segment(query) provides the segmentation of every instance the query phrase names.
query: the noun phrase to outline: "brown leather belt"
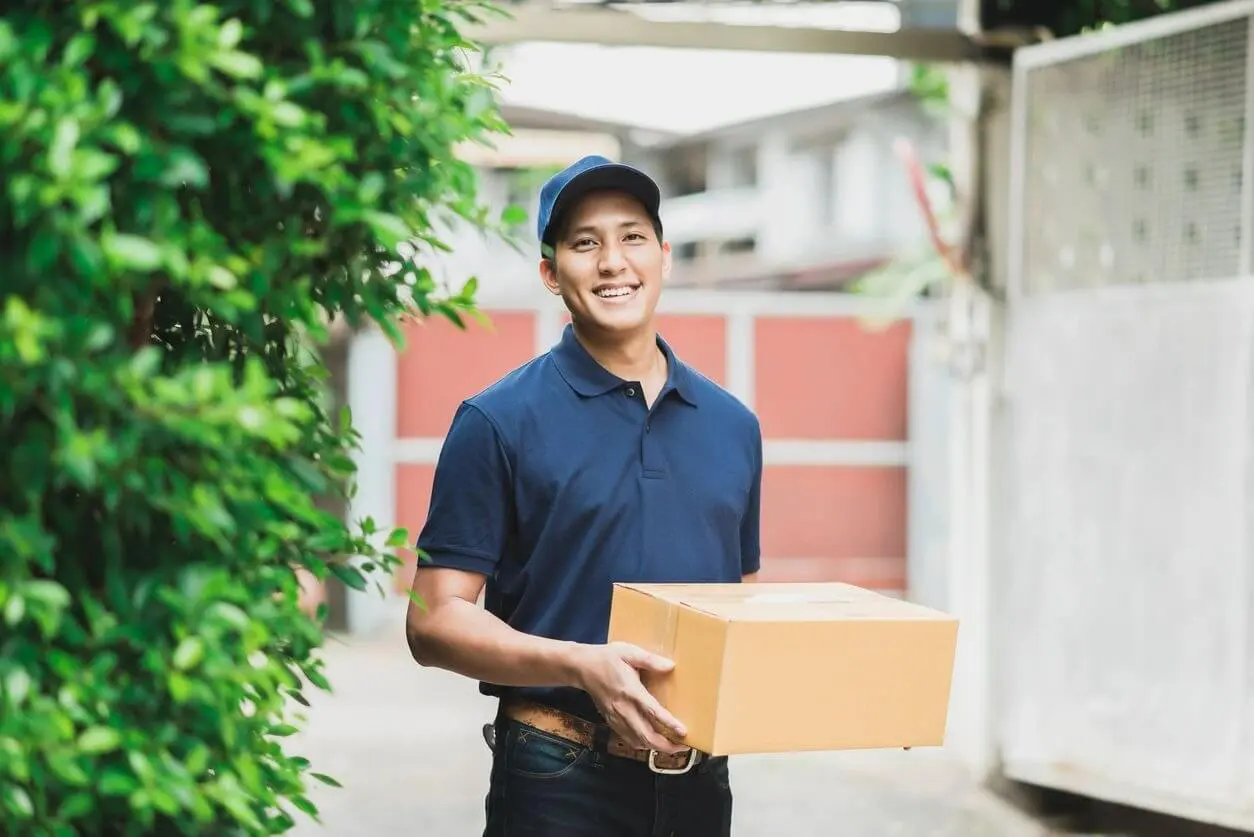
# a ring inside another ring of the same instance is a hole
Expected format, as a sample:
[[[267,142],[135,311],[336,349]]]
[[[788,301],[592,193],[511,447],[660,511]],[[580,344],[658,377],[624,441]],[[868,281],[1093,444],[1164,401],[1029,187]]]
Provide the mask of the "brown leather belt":
[[[583,747],[594,748],[598,725],[586,720],[545,705],[523,701],[508,701],[502,710],[506,717]],[[647,763],[654,772],[679,774],[687,772],[699,762],[702,755],[699,751],[687,749],[672,755],[648,749],[639,749],[630,745],[614,732],[607,731],[605,751],[612,755]]]

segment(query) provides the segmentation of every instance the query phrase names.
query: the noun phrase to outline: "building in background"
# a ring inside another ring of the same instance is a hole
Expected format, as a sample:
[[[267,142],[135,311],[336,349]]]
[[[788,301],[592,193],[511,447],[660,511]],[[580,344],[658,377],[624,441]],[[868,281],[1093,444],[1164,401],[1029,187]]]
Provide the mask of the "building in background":
[[[894,157],[893,142],[900,137],[911,140],[925,159],[943,159],[946,127],[907,90],[899,89],[728,126],[690,136],[664,138],[636,151],[627,161],[641,165],[659,180],[665,198],[662,215],[675,255],[673,287],[835,290],[921,241],[925,230],[901,164]]]
[[[909,499],[924,472],[913,468],[910,450],[911,366],[915,310],[883,329],[866,326],[876,303],[845,292],[850,281],[924,238],[908,186],[893,157],[893,139],[909,136],[926,158],[941,154],[944,128],[903,89],[682,136],[544,110],[506,106],[502,110],[514,133],[493,147],[463,150],[481,174],[481,197],[499,212],[516,205],[528,211],[512,245],[473,229],[450,230],[451,253],[419,261],[453,286],[472,275],[478,279],[480,307],[493,321],[490,330],[473,323],[462,332],[441,319],[410,321],[399,353],[374,329],[352,336],[348,350],[346,395],[362,438],[358,493],[349,512],[351,519],[373,518],[381,527],[406,526],[413,536],[423,524],[443,437],[460,401],[554,345],[567,321],[566,310],[540,283],[531,210],[546,177],[589,152],[642,166],[657,178],[665,196],[662,214],[676,263],[659,311],[659,327],[680,356],[756,410],[764,431],[763,576],[769,580],[841,580],[898,594],[908,591]],[[330,602],[342,601],[348,630],[369,631],[397,617],[398,600],[330,594]],[[408,571],[397,578],[397,597],[410,581]]]
[[[643,168],[658,181],[663,193],[662,219],[675,256],[671,287],[800,290],[837,290],[923,240],[924,226],[892,143],[899,138],[909,138],[924,160],[942,160],[945,154],[946,126],[907,90],[898,89],[683,136],[530,108],[503,106],[503,113],[516,132],[494,150],[475,148],[470,156],[481,172],[482,195],[498,212],[513,203],[532,214],[543,179],[585,153],[598,153]],[[486,302],[515,302],[541,293],[534,264],[538,255],[530,223],[521,228],[516,249],[476,231],[460,231],[443,269],[450,280],[475,274]]]

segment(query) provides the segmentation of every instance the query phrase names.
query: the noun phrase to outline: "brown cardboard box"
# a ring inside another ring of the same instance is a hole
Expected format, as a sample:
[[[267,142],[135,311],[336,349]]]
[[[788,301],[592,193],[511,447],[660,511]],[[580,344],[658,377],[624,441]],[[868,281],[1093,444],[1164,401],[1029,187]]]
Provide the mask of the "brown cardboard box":
[[[731,584],[615,584],[608,639],[629,642],[675,661],[673,672],[644,680],[651,693],[688,727],[687,744],[712,755],[842,749],[938,746],[943,744],[956,646],[958,620],[945,614],[867,590],[839,583],[735,583]]]

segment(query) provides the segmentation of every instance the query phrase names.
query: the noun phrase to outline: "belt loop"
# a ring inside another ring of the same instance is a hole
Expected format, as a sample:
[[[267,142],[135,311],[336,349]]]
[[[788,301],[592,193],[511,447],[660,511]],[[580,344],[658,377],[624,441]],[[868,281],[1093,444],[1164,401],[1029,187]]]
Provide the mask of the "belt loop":
[[[591,746],[591,757],[594,763],[598,768],[603,767],[609,752],[608,745],[612,732],[607,725],[599,723],[593,725],[593,730]]]
[[[592,745],[591,749],[598,754],[602,754],[608,752],[608,744],[612,731],[606,724],[595,724],[594,727]]]

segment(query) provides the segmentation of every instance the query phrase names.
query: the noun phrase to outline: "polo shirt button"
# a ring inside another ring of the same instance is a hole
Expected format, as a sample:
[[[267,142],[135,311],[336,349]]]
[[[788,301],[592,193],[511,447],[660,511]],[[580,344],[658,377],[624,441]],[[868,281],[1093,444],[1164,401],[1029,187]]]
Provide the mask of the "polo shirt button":
[[[628,387],[625,394],[629,397],[634,397],[636,393],[635,387]]]

